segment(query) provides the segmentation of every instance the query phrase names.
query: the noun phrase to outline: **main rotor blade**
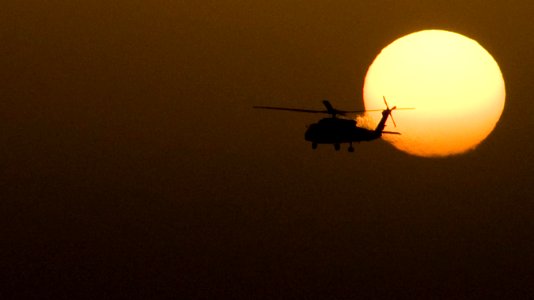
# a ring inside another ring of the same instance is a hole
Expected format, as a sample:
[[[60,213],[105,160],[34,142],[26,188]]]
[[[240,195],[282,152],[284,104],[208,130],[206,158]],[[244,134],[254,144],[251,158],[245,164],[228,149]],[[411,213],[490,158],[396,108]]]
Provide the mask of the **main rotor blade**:
[[[288,108],[280,107],[262,106],[253,106],[253,108],[259,109],[263,109],[280,110],[297,112],[314,113],[329,113],[328,111],[322,110],[314,110],[304,109]]]
[[[343,110],[339,110],[336,112],[345,113],[360,113],[374,111],[382,111],[380,110],[359,110],[349,111]]]
[[[295,108],[276,107],[266,106],[253,106],[253,108],[260,109],[282,110],[287,111],[301,112],[310,113],[320,113],[331,114],[332,112],[333,111],[323,110],[299,109]],[[382,111],[380,110],[355,110],[351,111],[343,110],[334,110],[336,114],[355,113],[361,113],[371,111]]]
[[[353,111],[357,113],[366,112],[373,112],[384,111],[384,109],[370,109],[372,110],[367,110],[355,111]]]
[[[349,111],[342,111],[340,112],[351,113],[357,113],[370,112],[374,112],[383,111],[386,109],[369,109],[371,110],[367,110]],[[396,108],[395,106],[395,110],[415,110],[415,108]],[[393,110],[393,109],[394,108],[390,109]]]
[[[287,111],[301,112],[310,113],[320,113],[331,114],[332,112],[333,111],[325,110],[317,110],[305,109],[289,108],[281,107],[261,106],[253,106],[253,108],[260,109],[282,110]],[[385,109],[381,109],[359,110],[341,110],[333,109],[336,114],[358,113],[371,112],[379,111],[383,111]],[[409,109],[415,109],[413,108],[395,108],[398,109],[402,109],[400,110]]]
[[[385,96],[383,96],[383,100],[385,104],[387,109],[390,110],[396,110],[394,109],[401,110],[412,110],[416,108],[397,108],[395,105],[394,107],[390,109]]]

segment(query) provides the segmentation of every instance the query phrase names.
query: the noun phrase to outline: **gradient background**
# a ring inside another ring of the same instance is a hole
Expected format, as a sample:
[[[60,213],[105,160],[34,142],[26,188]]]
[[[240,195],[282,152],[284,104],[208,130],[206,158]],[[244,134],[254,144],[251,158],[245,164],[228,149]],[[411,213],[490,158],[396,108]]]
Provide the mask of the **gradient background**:
[[[447,297],[525,297],[533,295],[534,269],[534,168],[532,132],[533,32],[533,1],[379,1],[195,1],[188,5],[181,1],[5,1],[0,4],[0,242],[0,297],[67,298],[175,297],[185,299],[262,298]],[[478,40],[498,61],[506,81],[507,97],[504,112],[494,132],[473,153],[444,159],[427,159],[408,156],[382,141],[358,144],[354,154],[324,146],[315,151],[303,139],[305,125],[318,120],[315,115],[253,110],[252,105],[321,108],[321,99],[328,98],[340,109],[363,109],[361,91],[367,67],[383,47],[402,35],[429,28],[449,29]]]

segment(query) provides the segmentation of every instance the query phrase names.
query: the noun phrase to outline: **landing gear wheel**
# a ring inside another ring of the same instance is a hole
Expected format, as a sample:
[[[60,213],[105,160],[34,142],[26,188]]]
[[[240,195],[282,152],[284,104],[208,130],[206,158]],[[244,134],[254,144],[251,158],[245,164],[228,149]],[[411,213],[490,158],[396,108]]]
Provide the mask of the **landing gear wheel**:
[[[355,147],[351,146],[348,148],[348,152],[352,152],[350,153],[354,152],[354,148]]]
[[[315,149],[313,150],[317,149],[317,143],[312,143],[312,149]]]
[[[336,151],[339,151],[340,149],[340,145],[341,144],[338,143],[334,144],[334,147]]]

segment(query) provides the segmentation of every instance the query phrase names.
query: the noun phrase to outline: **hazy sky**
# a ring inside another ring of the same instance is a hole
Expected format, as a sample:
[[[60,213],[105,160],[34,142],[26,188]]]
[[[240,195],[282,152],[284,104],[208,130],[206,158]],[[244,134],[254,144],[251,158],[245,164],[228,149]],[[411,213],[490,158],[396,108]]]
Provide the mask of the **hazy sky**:
[[[481,297],[531,295],[534,278],[534,216],[532,114],[534,4],[530,1],[199,1],[155,1],[8,1],[0,7],[0,140],[0,195],[1,233],[0,266],[5,279],[0,286],[0,296],[120,297],[239,298],[395,296]],[[494,132],[473,152],[452,158],[428,159],[409,156],[380,141],[358,144],[353,154],[323,146],[315,151],[304,140],[305,126],[317,120],[317,116],[253,110],[252,105],[322,108],[320,101],[326,98],[341,109],[363,109],[361,91],[368,66],[383,47],[404,34],[431,28],[453,30],[476,40],[494,56],[504,74],[507,96],[504,112]]]

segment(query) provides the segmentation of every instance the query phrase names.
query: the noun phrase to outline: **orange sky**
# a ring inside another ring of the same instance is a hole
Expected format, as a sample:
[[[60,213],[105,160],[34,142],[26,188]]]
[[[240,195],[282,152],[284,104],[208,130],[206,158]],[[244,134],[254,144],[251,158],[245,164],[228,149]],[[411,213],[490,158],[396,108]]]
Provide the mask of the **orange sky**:
[[[0,8],[0,205],[2,241],[0,264],[4,277],[0,290],[1,298],[57,298],[168,297],[188,299],[238,298],[306,298],[327,296],[373,298],[383,296],[473,298],[520,298],[532,290],[533,174],[532,105],[532,2],[458,1],[204,1],[29,1],[4,2]],[[480,42],[498,60],[507,88],[506,108],[495,131],[475,151],[459,157],[432,160],[409,156],[380,141],[358,144],[354,154],[333,151],[332,147],[320,147],[315,152],[304,140],[305,125],[315,122],[318,116],[252,110],[253,104],[319,109],[325,97],[340,109],[362,109],[361,89],[367,68],[381,48],[400,36],[426,28],[440,28],[460,32]]]

